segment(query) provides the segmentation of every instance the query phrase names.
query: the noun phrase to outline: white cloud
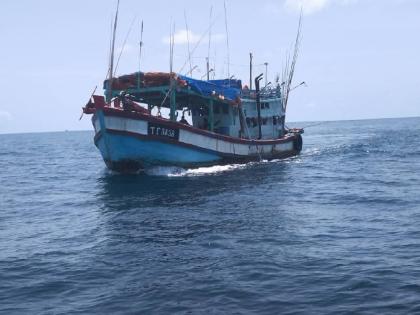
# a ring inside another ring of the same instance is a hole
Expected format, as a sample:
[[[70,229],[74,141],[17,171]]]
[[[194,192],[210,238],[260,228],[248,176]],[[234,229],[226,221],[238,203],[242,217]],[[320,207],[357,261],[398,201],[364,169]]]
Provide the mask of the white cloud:
[[[285,0],[284,5],[288,10],[295,11],[299,11],[302,9],[304,14],[307,15],[320,11],[333,4],[343,5],[347,5],[358,0]]]
[[[187,44],[189,39],[190,44],[195,44],[199,42],[201,39],[201,42],[207,42],[208,40],[208,36],[205,36],[197,34],[190,30],[181,29],[181,30],[176,31],[174,35],[174,44],[182,45]],[[224,39],[226,35],[222,34],[212,34],[211,37],[212,42],[218,42]],[[162,38],[162,42],[166,44],[170,43],[170,36],[166,36]]]
[[[12,116],[11,113],[6,111],[0,110],[0,121],[10,121],[12,120]]]

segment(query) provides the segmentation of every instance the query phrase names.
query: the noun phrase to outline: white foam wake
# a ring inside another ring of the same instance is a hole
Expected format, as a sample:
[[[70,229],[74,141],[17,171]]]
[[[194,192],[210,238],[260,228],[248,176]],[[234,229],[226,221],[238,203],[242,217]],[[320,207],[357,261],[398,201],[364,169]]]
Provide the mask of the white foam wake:
[[[202,176],[211,175],[224,172],[242,168],[246,167],[246,164],[232,164],[228,165],[218,165],[207,167],[202,167],[194,169],[186,169],[178,167],[168,167],[162,166],[152,167],[145,170],[145,173],[150,176],[165,176],[170,177],[193,176]]]
[[[278,162],[289,163],[293,162],[296,163],[300,163],[296,156],[291,158],[283,159],[263,160],[256,162],[250,162],[246,164],[239,164],[217,165],[213,166],[196,168],[192,169],[185,169],[180,167],[162,166],[157,166],[146,169],[144,171],[147,175],[152,176],[176,177],[191,176],[206,176],[245,168],[254,166],[259,164],[272,163],[280,163]]]

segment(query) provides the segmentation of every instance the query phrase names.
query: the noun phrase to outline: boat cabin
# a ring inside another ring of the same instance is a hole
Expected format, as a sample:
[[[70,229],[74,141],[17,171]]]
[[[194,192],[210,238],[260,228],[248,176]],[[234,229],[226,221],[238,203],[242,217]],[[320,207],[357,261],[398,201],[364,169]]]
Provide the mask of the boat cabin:
[[[109,103],[112,98],[120,98],[122,94],[133,102],[144,104],[150,114],[154,114],[158,116],[163,116],[162,112],[169,112],[170,120],[192,125],[193,127],[211,131],[223,135],[251,139],[275,139],[284,135],[285,125],[285,115],[279,86],[274,88],[266,87],[260,90],[249,90],[245,85],[244,89],[240,80],[217,80],[203,81],[171,73],[136,73],[112,79],[111,90],[109,80],[104,81],[105,94]]]

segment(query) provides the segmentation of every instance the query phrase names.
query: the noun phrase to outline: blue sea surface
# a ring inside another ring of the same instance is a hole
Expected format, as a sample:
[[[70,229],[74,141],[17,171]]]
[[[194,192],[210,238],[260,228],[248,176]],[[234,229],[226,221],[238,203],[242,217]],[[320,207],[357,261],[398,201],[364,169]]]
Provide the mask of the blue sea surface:
[[[174,168],[155,168],[139,175],[120,175],[108,171],[93,143],[93,132],[72,132],[0,135],[0,313],[5,314],[395,314],[420,313],[420,118],[330,122],[309,126],[304,135],[304,147],[300,156],[283,160],[185,170]]]

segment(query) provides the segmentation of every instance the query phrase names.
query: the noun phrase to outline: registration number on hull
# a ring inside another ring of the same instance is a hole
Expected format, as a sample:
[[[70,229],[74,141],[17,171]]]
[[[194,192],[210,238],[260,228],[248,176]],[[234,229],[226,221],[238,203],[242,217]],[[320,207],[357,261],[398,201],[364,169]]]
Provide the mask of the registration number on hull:
[[[178,140],[179,138],[179,129],[175,128],[169,128],[163,125],[148,122],[148,135],[161,137],[166,138],[168,138]]]

